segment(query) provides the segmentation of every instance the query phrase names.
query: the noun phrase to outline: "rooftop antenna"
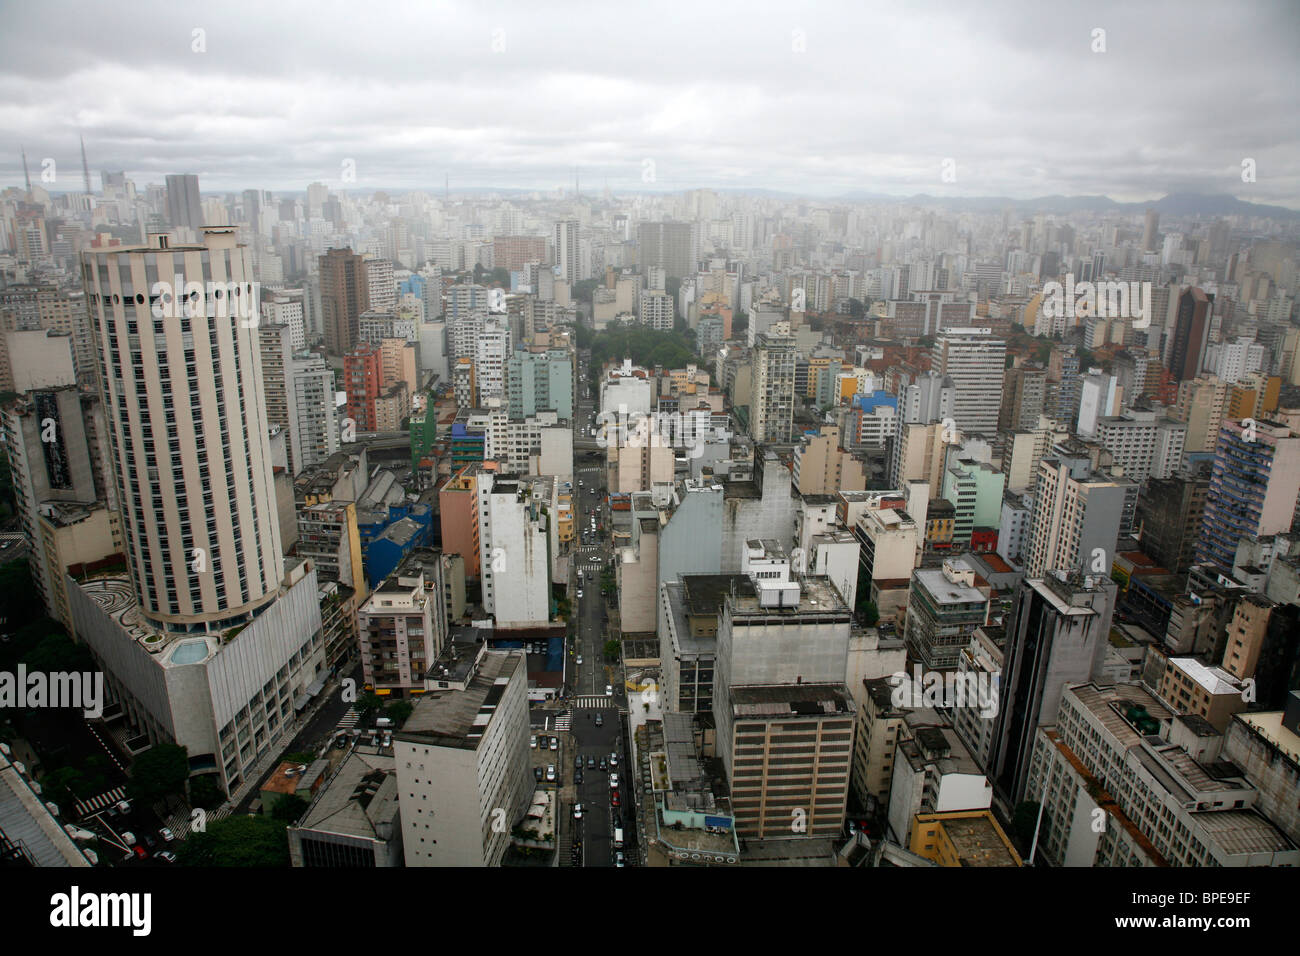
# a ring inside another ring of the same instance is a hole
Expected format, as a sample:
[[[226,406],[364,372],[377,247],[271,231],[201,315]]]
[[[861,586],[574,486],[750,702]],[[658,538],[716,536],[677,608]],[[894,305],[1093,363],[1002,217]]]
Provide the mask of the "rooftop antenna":
[[[26,191],[30,196],[31,190],[31,183],[25,151],[25,148],[21,147],[23,165],[26,187]]]

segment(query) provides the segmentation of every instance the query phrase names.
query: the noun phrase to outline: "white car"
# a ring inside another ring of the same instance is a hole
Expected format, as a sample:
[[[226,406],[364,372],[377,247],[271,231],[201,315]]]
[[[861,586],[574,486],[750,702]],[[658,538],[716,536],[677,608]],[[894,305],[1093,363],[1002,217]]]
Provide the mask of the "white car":
[[[545,778],[547,782],[554,782],[556,779],[556,769],[555,765],[548,765],[545,774]]]
[[[573,808],[573,817],[575,820],[582,819],[583,813],[583,804],[575,804]]]
[[[606,696],[611,697],[613,696],[613,690],[612,685],[607,684],[605,690]]]
[[[609,764],[612,768],[618,766],[618,756],[616,752],[609,754]]]
[[[583,665],[583,659],[582,655],[577,655],[576,660],[576,665]]]
[[[577,597],[580,599],[584,598],[583,597],[583,591],[581,588],[577,590]]]
[[[534,735],[530,737],[530,749],[537,749],[538,743],[538,736]]]
[[[619,778],[617,773],[611,773],[609,777],[609,784],[611,789],[617,789],[619,785]]]

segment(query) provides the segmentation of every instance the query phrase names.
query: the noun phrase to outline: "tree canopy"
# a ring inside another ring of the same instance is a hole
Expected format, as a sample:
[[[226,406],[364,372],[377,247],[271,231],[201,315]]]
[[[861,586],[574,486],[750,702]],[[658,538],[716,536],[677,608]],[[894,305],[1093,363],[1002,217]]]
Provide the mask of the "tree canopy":
[[[288,867],[290,861],[285,824],[268,817],[241,814],[209,823],[205,831],[192,833],[178,851],[179,860],[183,865],[201,867]]]
[[[127,788],[128,795],[142,802],[152,803],[167,796],[181,793],[189,774],[188,752],[185,747],[164,743],[156,745],[137,757],[133,762]]]

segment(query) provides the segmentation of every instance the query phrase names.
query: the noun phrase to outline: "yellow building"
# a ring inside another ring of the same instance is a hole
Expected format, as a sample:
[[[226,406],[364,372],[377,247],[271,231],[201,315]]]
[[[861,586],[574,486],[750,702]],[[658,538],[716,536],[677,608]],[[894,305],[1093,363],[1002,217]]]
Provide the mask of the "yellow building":
[[[945,867],[1021,867],[1023,863],[1012,843],[989,810],[973,810],[917,814],[914,818],[910,851]]]

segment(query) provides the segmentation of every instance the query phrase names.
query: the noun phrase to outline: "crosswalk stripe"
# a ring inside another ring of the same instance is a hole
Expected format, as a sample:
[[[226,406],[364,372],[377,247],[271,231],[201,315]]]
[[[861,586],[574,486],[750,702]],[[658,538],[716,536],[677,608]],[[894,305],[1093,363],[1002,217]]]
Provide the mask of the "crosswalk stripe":
[[[105,807],[116,803],[125,797],[125,791],[123,787],[118,787],[84,801],[78,801],[74,804],[74,808],[78,815],[83,817]]]

